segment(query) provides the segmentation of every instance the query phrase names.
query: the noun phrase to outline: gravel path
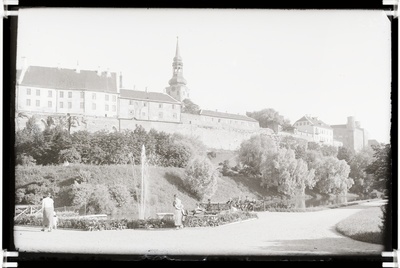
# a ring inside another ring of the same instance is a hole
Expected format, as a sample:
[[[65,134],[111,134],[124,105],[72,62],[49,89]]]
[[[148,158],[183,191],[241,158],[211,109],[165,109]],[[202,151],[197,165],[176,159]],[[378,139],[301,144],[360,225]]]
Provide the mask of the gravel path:
[[[95,232],[68,230],[56,230],[52,232],[41,232],[40,228],[15,226],[14,231],[14,242],[20,252],[55,252],[78,253],[121,254],[156,255],[199,255],[203,256],[218,255],[255,255],[259,256],[306,255],[355,255],[363,254],[370,255],[381,254],[384,246],[356,241],[343,236],[335,231],[335,225],[342,220],[355,213],[371,206],[381,206],[384,201],[379,200],[348,207],[312,212],[263,212],[258,214],[260,218],[217,227],[201,228],[185,228],[181,230],[168,229],[156,230],[139,230],[99,231]]]

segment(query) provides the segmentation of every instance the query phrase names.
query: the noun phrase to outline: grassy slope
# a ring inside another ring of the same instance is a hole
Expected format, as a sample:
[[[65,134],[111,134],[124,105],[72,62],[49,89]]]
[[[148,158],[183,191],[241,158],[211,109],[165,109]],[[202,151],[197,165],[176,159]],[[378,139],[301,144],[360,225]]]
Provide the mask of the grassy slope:
[[[383,235],[379,228],[381,221],[382,212],[380,207],[373,207],[361,211],[343,220],[336,225],[336,230],[340,233],[353,239],[366,242],[379,244],[383,244]]]

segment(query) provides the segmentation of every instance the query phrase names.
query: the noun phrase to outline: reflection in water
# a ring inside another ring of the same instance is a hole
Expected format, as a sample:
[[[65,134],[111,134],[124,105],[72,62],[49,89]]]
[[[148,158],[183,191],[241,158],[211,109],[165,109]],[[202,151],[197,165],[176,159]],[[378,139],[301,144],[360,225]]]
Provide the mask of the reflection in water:
[[[341,204],[360,199],[359,197],[347,196],[338,196],[336,197],[327,197],[313,198],[309,199],[301,198],[293,199],[291,203],[293,204],[295,208],[305,208],[323,206],[327,206],[332,205]]]

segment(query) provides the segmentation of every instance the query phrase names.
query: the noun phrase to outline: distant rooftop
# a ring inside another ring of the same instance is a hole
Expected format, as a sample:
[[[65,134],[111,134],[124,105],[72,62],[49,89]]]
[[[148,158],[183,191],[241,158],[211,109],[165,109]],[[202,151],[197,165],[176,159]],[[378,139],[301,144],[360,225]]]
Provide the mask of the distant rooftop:
[[[331,128],[332,127],[315,117],[305,116],[302,117],[294,123],[307,121],[309,122],[313,125],[327,128]]]
[[[253,122],[258,122],[258,121],[245,115],[235,114],[221,112],[209,110],[201,110],[200,113],[200,115],[202,115],[216,117],[231,119],[248,121]]]
[[[23,77],[20,85],[27,86],[56,89],[67,90],[77,90],[98,91],[114,93],[117,93],[116,73],[110,72],[108,76],[107,72],[102,72],[98,76],[97,71],[89,70],[81,70],[78,72],[74,69],[69,69],[53,67],[29,66],[26,71]],[[17,70],[18,77],[22,73]]]
[[[125,89],[121,89],[120,92],[120,98],[131,99],[143,100],[160,102],[177,104],[181,104],[180,102],[173,98],[169,95],[164,93],[154,92],[150,92],[135,90]]]

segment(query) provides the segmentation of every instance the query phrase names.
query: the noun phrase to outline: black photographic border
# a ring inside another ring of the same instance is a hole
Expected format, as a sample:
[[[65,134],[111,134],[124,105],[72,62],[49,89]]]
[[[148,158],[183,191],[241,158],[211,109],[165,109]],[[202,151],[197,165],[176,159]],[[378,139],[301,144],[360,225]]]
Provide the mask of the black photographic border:
[[[155,261],[176,265],[177,263],[182,264],[187,261],[191,261],[190,265],[198,263],[225,261],[223,262],[240,261],[254,264],[286,266],[305,265],[309,267],[348,265],[367,267],[382,267],[382,261],[391,261],[375,255],[371,256],[360,255],[348,256],[273,256],[269,257],[261,256],[166,256],[118,255],[83,254],[37,253],[28,253],[20,252],[18,257],[14,261],[18,262],[18,267],[35,267],[80,266],[84,267],[104,265],[109,266],[129,266],[136,265],[145,261]],[[3,19],[3,153],[2,218],[2,248],[8,251],[16,251],[13,241],[13,214],[15,203],[14,137],[15,129],[14,121],[15,110],[14,103],[15,95],[18,16],[10,16]],[[224,8],[247,9],[319,9],[326,10],[335,9],[358,10],[394,10],[394,6],[384,6],[382,1],[320,1],[316,3],[311,1],[277,1],[270,3],[266,1],[240,1],[242,2],[201,0],[193,1],[156,1],[136,1],[132,2],[117,0],[109,1],[45,0],[20,0],[18,6],[8,6],[7,10],[17,10],[21,8],[47,7],[52,8],[66,7],[73,8],[87,7],[94,8]],[[388,185],[389,193],[389,200],[388,207],[392,209],[392,214],[386,220],[385,251],[391,251],[398,248],[397,220],[398,210],[397,183],[398,171],[397,167],[398,159],[398,124],[397,120],[398,108],[398,18],[390,17],[392,33],[391,37],[392,49],[391,62],[392,79],[391,98],[392,110],[391,135],[392,157],[392,184]]]

